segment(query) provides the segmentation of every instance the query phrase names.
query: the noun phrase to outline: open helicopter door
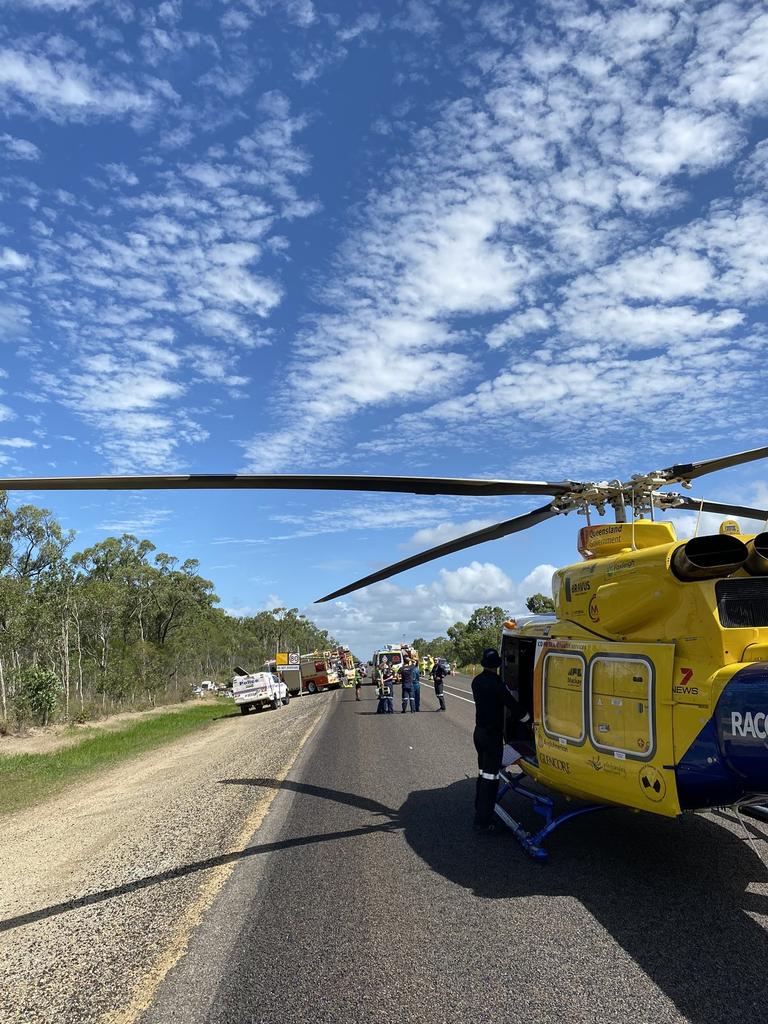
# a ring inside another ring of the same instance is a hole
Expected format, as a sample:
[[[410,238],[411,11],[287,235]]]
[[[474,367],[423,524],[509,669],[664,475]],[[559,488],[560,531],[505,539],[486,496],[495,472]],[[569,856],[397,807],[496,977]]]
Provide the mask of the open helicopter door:
[[[520,705],[522,715],[529,714],[531,722],[530,726],[521,726],[511,720],[511,715],[507,714],[505,724],[505,740],[510,743],[523,754],[534,753],[532,725],[534,708],[533,693],[537,638],[505,632],[502,638],[501,651],[502,664],[501,673],[504,683],[517,699]]]
[[[680,814],[674,771],[672,695],[674,644],[631,643],[563,638],[538,639],[533,677],[534,729],[538,767],[531,774],[543,783],[577,798],[608,802],[670,816]]]

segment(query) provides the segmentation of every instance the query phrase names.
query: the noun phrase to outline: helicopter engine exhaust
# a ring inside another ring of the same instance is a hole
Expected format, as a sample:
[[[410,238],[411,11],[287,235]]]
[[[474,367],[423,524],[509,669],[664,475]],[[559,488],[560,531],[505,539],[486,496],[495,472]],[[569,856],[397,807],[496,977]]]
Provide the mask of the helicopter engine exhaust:
[[[755,576],[763,576],[768,575],[768,532],[764,532],[759,534],[747,543],[748,557],[744,567],[749,574]]]
[[[718,534],[710,536],[695,537],[675,549],[672,555],[670,566],[675,576],[682,581],[700,581],[724,577],[739,569],[746,563],[749,553],[747,546],[740,540],[730,535]],[[766,538],[764,547],[766,566],[764,572],[768,573],[768,535],[762,534]]]

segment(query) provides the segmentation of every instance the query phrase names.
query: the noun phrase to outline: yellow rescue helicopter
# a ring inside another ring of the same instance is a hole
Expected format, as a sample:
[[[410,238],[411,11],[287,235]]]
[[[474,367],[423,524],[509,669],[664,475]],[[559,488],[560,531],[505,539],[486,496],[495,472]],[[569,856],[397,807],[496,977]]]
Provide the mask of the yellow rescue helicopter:
[[[546,823],[531,836],[499,803],[496,810],[531,856],[545,858],[544,840],[553,829],[577,814],[616,805],[668,816],[724,805],[758,807],[768,799],[768,532],[744,535],[735,520],[725,521],[718,534],[678,541],[672,524],[655,518],[658,511],[685,510],[768,520],[768,510],[695,498],[661,488],[678,483],[688,489],[693,480],[716,471],[768,457],[768,446],[706,461],[676,465],[621,482],[523,481],[333,475],[186,475],[17,478],[0,481],[3,490],[284,489],[371,491],[445,495],[549,495],[545,506],[439,545],[386,567],[320,599],[331,600],[447,554],[527,529],[556,516],[578,511],[588,518],[577,539],[582,562],[557,570],[553,580],[555,614],[507,624],[501,641],[503,678],[533,719],[520,764],[524,774],[508,780],[507,786],[530,799]],[[552,798],[529,786],[531,782],[590,804],[557,816]],[[591,524],[590,509],[602,515],[611,507],[616,523]]]

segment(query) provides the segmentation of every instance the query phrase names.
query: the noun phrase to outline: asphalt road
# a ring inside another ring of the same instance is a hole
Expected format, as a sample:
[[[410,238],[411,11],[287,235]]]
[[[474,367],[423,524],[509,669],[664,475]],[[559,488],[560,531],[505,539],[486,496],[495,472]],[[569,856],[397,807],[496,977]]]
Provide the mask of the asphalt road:
[[[766,830],[749,821],[750,844],[739,822],[726,815],[697,815],[670,822],[615,809],[573,821],[552,837],[547,865],[529,861],[512,838],[476,837],[470,829],[475,767],[471,739],[473,712],[466,679],[454,678],[448,688],[448,713],[437,713],[435,695],[425,686],[420,715],[376,716],[373,689],[364,686],[362,703],[348,690],[312,699],[328,701],[328,711],[284,781],[234,770],[218,778],[218,784],[257,797],[276,792],[270,811],[190,941],[185,955],[164,977],[142,1024],[282,1024],[287,1021],[336,1024],[524,1022],[754,1022],[766,1019],[764,986],[768,971],[768,873],[758,854],[767,855]]]

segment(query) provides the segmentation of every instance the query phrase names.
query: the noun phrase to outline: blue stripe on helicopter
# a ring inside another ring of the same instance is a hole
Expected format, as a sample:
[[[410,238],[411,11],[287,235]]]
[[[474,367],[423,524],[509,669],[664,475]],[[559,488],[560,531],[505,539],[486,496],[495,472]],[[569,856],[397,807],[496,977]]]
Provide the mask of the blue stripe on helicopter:
[[[756,662],[738,670],[727,683],[719,699],[713,716],[707,722],[675,769],[680,803],[683,810],[730,804],[757,794],[768,794],[768,663]]]

